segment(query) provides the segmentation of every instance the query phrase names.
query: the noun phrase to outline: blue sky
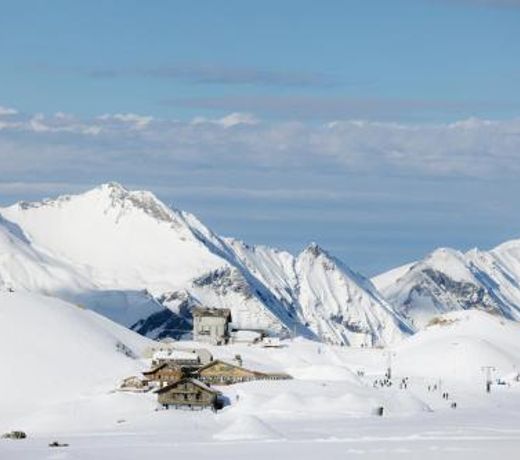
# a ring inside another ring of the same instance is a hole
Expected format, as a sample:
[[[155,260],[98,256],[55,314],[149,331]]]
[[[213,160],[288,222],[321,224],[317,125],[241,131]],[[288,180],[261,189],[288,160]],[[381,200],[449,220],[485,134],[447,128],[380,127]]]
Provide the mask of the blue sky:
[[[166,201],[195,213],[218,232],[295,251],[314,239],[358,270],[370,274],[418,258],[437,246],[490,247],[505,239],[519,237],[520,109],[520,2],[515,0],[287,1],[18,1],[3,1],[0,24],[0,203],[82,190],[102,181],[117,180],[131,187],[150,188]]]

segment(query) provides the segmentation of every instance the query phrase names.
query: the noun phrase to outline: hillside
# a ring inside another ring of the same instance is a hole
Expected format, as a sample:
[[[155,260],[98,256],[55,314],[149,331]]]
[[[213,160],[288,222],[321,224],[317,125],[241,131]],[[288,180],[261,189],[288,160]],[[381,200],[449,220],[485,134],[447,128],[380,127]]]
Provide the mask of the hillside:
[[[94,393],[106,393],[114,389],[122,377],[134,374],[142,369],[142,363],[135,358],[150,344],[149,340],[90,311],[82,309],[57,299],[30,293],[14,292],[0,292],[0,360],[2,368],[2,393],[0,397],[3,415],[0,420],[6,422],[9,418],[29,411],[36,412],[49,406],[71,400],[77,400]]]
[[[485,377],[482,367],[491,365],[496,369],[493,374],[495,378],[506,376],[518,371],[518,356],[520,356],[520,324],[485,312],[473,309],[473,310],[452,312],[437,317],[426,327],[394,348],[395,353],[394,362],[396,372],[401,375],[428,377],[435,380],[442,379],[446,381],[460,381],[471,384],[476,388],[482,388]]]

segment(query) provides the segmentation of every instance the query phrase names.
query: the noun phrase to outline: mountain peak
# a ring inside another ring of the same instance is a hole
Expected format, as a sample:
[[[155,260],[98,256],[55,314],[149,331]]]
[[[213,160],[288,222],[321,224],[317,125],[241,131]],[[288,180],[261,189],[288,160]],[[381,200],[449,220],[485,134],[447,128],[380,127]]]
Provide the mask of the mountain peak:
[[[306,253],[311,255],[315,257],[318,257],[323,254],[324,255],[328,256],[327,252],[320,246],[315,242],[311,242],[303,251],[302,253]]]
[[[446,247],[440,247],[431,252],[428,257],[433,258],[446,258],[459,259],[459,260],[464,258],[464,254],[458,250],[452,248]]]
[[[119,183],[114,181],[110,181],[112,182],[103,183],[96,187],[96,189],[100,191],[107,192],[110,194],[128,194],[129,190]]]
[[[181,214],[177,210],[173,209],[165,204],[151,192],[142,190],[132,191],[128,189],[119,183],[115,182],[109,182],[100,185],[84,195],[102,196],[110,201],[110,205],[115,207],[140,209],[147,214],[159,220],[167,222],[171,222],[179,220],[177,214]]]

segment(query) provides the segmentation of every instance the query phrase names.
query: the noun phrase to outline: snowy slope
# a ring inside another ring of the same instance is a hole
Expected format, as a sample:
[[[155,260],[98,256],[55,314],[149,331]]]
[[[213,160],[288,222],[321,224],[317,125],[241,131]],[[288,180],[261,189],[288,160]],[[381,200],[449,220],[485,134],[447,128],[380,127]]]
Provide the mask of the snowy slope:
[[[487,252],[474,249],[466,253],[446,248],[439,249],[431,253],[424,259],[410,266],[396,278],[393,283],[379,281],[391,278],[391,276],[383,274],[376,278],[381,287],[381,292],[395,307],[398,313],[407,318],[417,327],[424,327],[433,316],[447,312],[475,308],[496,313],[510,319],[520,320],[520,241],[512,241]]]
[[[138,356],[150,344],[149,340],[90,311],[82,309],[57,299],[31,293],[13,292],[0,292],[0,361],[2,365],[2,389],[0,400],[3,413],[16,413],[30,408],[35,411],[44,406],[72,399],[78,399],[85,395],[113,390],[122,377],[134,374],[142,369],[142,364],[131,356]]]
[[[374,277],[371,280],[375,287],[381,292],[387,288],[392,285],[408,271],[415,263],[409,263],[389,270]]]
[[[87,305],[92,309],[126,326],[130,326],[143,316],[162,310],[162,306],[145,291],[132,291],[104,290],[88,277],[88,273],[82,273],[72,264],[66,261],[60,260],[34,245],[27,237],[18,225],[0,216],[0,291],[11,290],[19,290],[43,293],[56,296],[76,304]]]
[[[73,267],[35,249],[20,228],[0,215],[0,290],[11,289],[18,289],[48,291],[54,291],[62,289],[88,289],[91,285],[86,278],[74,271]]]
[[[518,370],[518,356],[520,356],[520,324],[477,310],[467,310],[448,313],[435,318],[429,326],[401,343],[395,349],[394,368],[401,375],[419,376],[446,380],[460,380],[473,383],[481,387],[485,377],[482,370],[483,366],[493,366],[496,370],[493,376],[500,377]]]
[[[482,251],[475,249],[467,253],[467,257],[475,268],[479,270],[481,283],[496,295],[501,304],[505,316],[520,320],[520,240],[513,240],[502,244],[488,252]]]
[[[369,280],[352,271],[319,247],[313,243],[298,256],[295,266],[298,278],[298,300],[303,316],[310,327],[320,337],[326,337],[331,343],[345,343],[358,346],[369,346],[382,345],[394,342],[411,333],[412,329],[396,315],[389,304],[383,299]]]
[[[363,345],[382,345],[403,337],[411,331],[392,310],[370,282],[315,246],[310,246],[297,257],[286,252],[262,246],[254,247],[236,240],[221,238],[204,225],[193,215],[168,207],[149,192],[127,190],[118,184],[109,183],[82,194],[33,203],[18,203],[0,211],[23,235],[21,246],[67,267],[66,276],[37,277],[33,283],[14,283],[20,270],[6,269],[4,277],[18,287],[54,295],[89,307],[116,321],[151,337],[182,336],[191,327],[190,309],[196,305],[231,309],[234,326],[245,329],[263,329],[278,335],[296,334],[340,344]],[[33,255],[37,268],[27,268],[28,273],[47,270],[42,256]],[[59,284],[52,285],[53,280],[64,278]],[[17,265],[25,268],[28,264],[21,262]]]

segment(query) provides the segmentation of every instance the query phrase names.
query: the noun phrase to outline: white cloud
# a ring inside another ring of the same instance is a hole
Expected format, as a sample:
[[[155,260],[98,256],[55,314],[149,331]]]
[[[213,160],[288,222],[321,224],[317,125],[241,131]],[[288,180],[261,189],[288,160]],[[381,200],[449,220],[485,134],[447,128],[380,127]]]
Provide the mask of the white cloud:
[[[259,122],[253,115],[245,113],[232,113],[221,118],[198,118],[188,122],[156,119],[152,117],[129,113],[104,114],[87,120],[70,114],[58,113],[49,116],[42,114],[18,116],[13,120],[0,122],[1,141],[8,142],[10,151],[24,151],[25,167],[29,169],[39,162],[42,169],[53,169],[52,152],[68,152],[67,157],[75,156],[70,168],[102,167],[109,171],[140,169],[152,171],[156,168],[216,168],[221,171],[254,168],[268,168],[282,171],[288,168],[311,171],[329,170],[346,172],[407,173],[438,176],[455,175],[483,177],[518,174],[520,170],[520,119],[492,121],[473,118],[445,124],[412,124],[377,122],[358,120],[336,120],[321,125],[299,122]],[[41,150],[48,151],[49,164],[42,164]],[[7,165],[17,162],[0,162],[0,172],[6,172]],[[24,164],[19,164],[16,169],[24,168]]]
[[[14,115],[18,114],[18,111],[15,109],[7,107],[1,106],[0,107],[0,116],[5,116]]]
[[[249,113],[234,112],[218,119],[212,119],[204,117],[195,117],[191,123],[195,125],[208,123],[209,124],[214,124],[219,125],[225,128],[229,128],[238,125],[254,125],[259,123],[259,120],[253,115]]]
[[[99,120],[111,122],[122,123],[127,124],[136,129],[144,129],[155,119],[151,116],[144,116],[133,113],[117,113],[115,114],[104,114],[98,117]]]
[[[54,115],[48,117],[40,113],[36,114],[24,122],[23,121],[16,124],[16,128],[21,130],[30,131],[37,133],[74,133],[84,135],[98,135],[102,131],[100,126],[87,121],[85,122],[71,115],[59,112]]]

